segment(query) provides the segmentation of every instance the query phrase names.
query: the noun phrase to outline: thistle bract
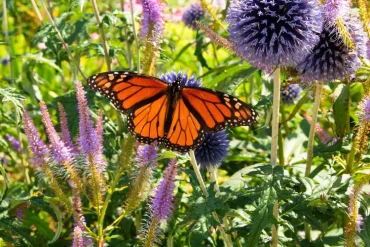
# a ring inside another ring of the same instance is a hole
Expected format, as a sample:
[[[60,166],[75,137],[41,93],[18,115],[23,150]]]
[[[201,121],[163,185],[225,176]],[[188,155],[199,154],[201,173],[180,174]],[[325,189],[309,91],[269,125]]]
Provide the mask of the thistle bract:
[[[320,11],[316,0],[233,0],[227,12],[227,20],[230,25],[228,30],[235,49],[239,56],[240,56],[256,67],[270,71],[279,66],[290,65],[295,64],[303,58],[312,48],[318,40],[318,36],[322,27],[322,20]]]

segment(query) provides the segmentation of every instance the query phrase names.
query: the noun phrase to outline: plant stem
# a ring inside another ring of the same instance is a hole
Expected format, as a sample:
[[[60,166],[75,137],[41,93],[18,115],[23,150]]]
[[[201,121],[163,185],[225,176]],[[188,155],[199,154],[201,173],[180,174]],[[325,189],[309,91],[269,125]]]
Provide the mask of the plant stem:
[[[139,48],[138,39],[136,31],[134,15],[133,4],[133,0],[130,0],[130,5],[131,17],[133,29],[134,38],[135,42],[137,57],[137,72],[140,73],[141,71],[141,70],[140,63],[141,65],[140,56],[140,52]]]
[[[10,41],[9,32],[8,22],[7,13],[7,9],[6,0],[3,0],[3,22],[5,35],[5,39],[8,52],[9,60],[10,75],[10,79],[12,83],[15,83],[14,69],[13,64],[12,53]]]
[[[108,46],[102,24],[101,19],[96,1],[97,0],[91,0],[92,5],[94,10],[94,14],[96,19],[97,24],[98,24],[102,40],[104,53],[105,61],[107,65],[109,71],[111,71],[111,65],[109,55],[109,51]]]
[[[321,99],[323,84],[322,82],[318,82],[320,83],[316,83],[316,87],[315,98],[314,104],[312,112],[312,118],[310,126],[309,139],[308,139],[307,160],[305,173],[306,178],[310,175],[312,163],[313,155],[313,148],[315,133],[316,126],[318,113],[319,108]],[[311,228],[309,224],[305,222],[304,226],[305,230],[305,239],[309,241],[310,243],[311,239]]]
[[[203,179],[198,166],[196,160],[195,155],[193,150],[190,150],[189,152],[190,156],[190,160],[199,183],[205,197],[208,198],[209,195],[207,190]]]
[[[31,0],[32,5],[34,9],[34,12],[35,10],[37,16],[41,23],[43,20],[43,18],[39,10],[35,1],[36,0]]]
[[[315,99],[312,112],[312,118],[310,126],[310,130],[309,135],[307,153],[307,160],[305,174],[306,178],[310,174],[311,170],[313,155],[313,148],[315,133],[316,126],[318,113],[319,108],[321,99],[323,84],[324,83],[320,82],[316,84],[316,86]]]
[[[197,164],[194,152],[195,151],[191,150],[189,152],[191,160],[190,158],[193,168],[204,195],[205,195],[206,199],[209,197],[208,191],[207,190],[203,179],[200,172],[199,167]],[[219,229],[224,240],[225,246],[230,247],[232,247],[233,246],[226,233],[216,212],[214,210],[212,213],[213,218],[219,223],[218,225],[218,229]]]
[[[273,90],[273,98],[272,119],[271,123],[272,127],[271,146],[271,165],[274,166],[276,165],[277,161],[278,139],[279,120],[280,104],[280,68],[278,68],[274,71],[273,78],[274,87]]]
[[[273,84],[274,82],[273,91],[273,99],[272,116],[272,120],[271,125],[272,125],[271,148],[271,162],[270,162],[273,167],[276,166],[277,161],[278,141],[279,123],[280,101],[280,68],[278,68],[274,71],[273,78]],[[272,225],[272,247],[278,247],[278,225]],[[273,214],[278,220],[278,203],[277,199],[274,203]]]
[[[41,3],[43,8],[56,32],[58,37],[62,44],[64,48],[67,52],[69,56],[80,73],[84,79],[85,80],[87,79],[79,65],[79,64],[75,58],[72,54],[67,44],[64,40],[53,19],[47,8],[44,3],[43,0],[40,0]]]

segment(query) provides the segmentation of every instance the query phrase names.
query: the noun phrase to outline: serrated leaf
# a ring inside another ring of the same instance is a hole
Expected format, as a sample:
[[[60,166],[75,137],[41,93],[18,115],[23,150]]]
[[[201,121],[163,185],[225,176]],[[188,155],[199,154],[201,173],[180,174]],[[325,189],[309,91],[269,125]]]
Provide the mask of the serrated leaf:
[[[22,227],[17,221],[12,218],[4,218],[0,219],[0,229],[4,229],[1,231],[7,231],[12,233],[12,235],[18,236],[20,237],[22,242],[27,246],[37,246],[36,244],[30,236],[29,233],[29,229]]]
[[[216,89],[219,91],[231,94],[244,82],[251,76],[256,72],[258,71],[258,69],[254,67],[250,67],[241,70],[236,73],[235,73],[228,77],[224,80],[218,83]]]
[[[266,227],[269,222],[272,217],[273,219],[273,209],[274,201],[275,201],[277,197],[276,192],[272,185],[272,183],[270,183],[265,191],[259,201],[259,205],[255,211],[254,211],[252,219],[252,228],[248,236],[247,242],[246,246],[257,246],[259,239],[263,229]]]
[[[349,86],[345,84],[340,84],[335,90],[333,94],[334,94],[335,101],[333,106],[335,125],[335,131],[337,136],[341,138],[345,136],[347,132],[348,127],[349,115]]]

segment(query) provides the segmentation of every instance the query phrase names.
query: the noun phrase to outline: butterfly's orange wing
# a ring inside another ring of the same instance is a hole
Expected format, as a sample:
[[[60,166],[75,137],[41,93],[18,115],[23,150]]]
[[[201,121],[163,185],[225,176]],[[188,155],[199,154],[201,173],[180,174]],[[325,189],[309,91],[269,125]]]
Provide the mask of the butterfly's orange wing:
[[[182,97],[185,104],[201,125],[203,130],[207,132],[217,132],[227,127],[244,126],[249,126],[256,123],[257,113],[256,111],[242,101],[236,98],[224,93],[202,88],[184,87],[182,90]]]
[[[92,76],[87,79],[88,84],[91,88],[107,97],[115,106],[125,114],[131,112],[131,111],[156,100],[166,94],[168,88],[168,84],[156,78],[129,72],[121,71],[123,72],[108,72],[102,73]]]
[[[181,98],[176,102],[172,117],[169,121],[171,121],[170,127],[165,139],[164,143],[167,148],[173,149],[184,152],[189,150],[194,149],[202,143],[203,139],[203,130],[201,125],[197,119],[194,115],[185,104],[183,99]]]

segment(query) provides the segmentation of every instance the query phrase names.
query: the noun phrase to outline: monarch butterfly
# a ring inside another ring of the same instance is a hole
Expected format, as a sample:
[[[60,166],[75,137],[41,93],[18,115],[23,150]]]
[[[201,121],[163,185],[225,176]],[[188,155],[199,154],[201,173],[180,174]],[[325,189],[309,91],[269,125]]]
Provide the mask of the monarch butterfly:
[[[128,129],[136,138],[140,142],[149,144],[155,141],[163,144],[169,149],[184,152],[194,149],[202,143],[204,139],[204,132],[218,132],[226,127],[241,126],[248,126],[256,123],[257,113],[248,105],[236,98],[224,93],[204,88],[190,87],[181,85],[182,78],[178,77],[171,83],[169,84],[157,78],[153,77],[126,71],[120,71],[118,72],[106,72],[94,75],[87,79],[88,85],[95,91],[100,93],[108,98],[113,104],[117,108],[123,113],[128,115]]]

